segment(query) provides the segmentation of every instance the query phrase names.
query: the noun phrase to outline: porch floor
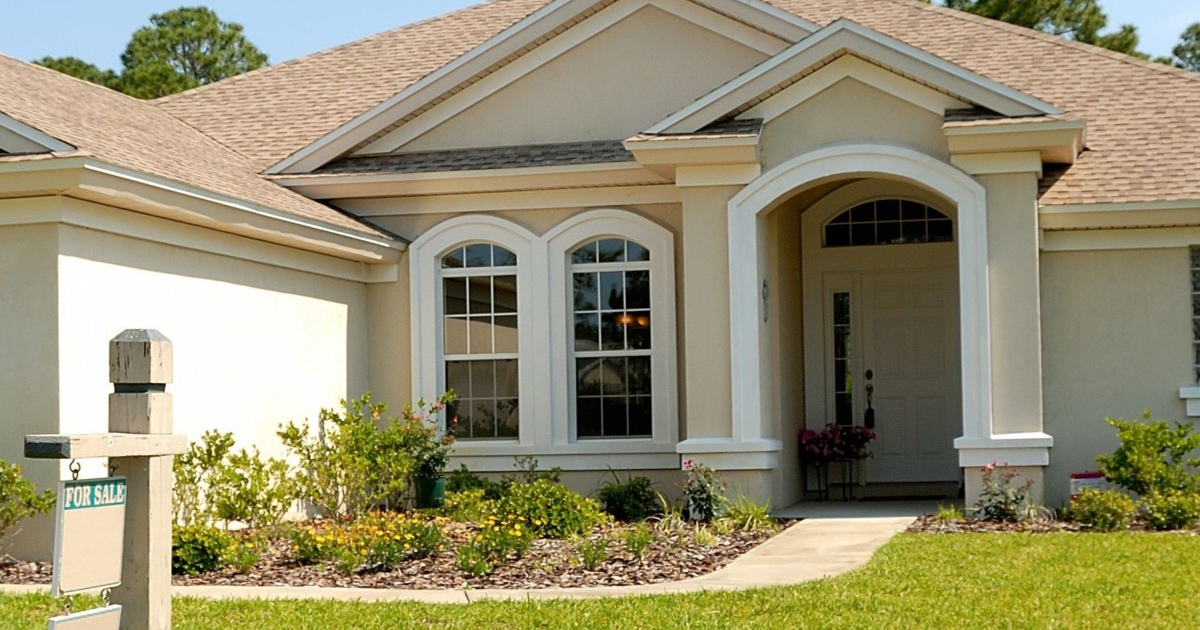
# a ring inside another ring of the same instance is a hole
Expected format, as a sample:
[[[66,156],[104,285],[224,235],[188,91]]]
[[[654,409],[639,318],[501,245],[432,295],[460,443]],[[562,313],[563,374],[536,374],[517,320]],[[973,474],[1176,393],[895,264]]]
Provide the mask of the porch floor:
[[[940,505],[946,506],[953,505],[963,507],[961,499],[921,500],[856,500],[848,501],[832,500],[819,502],[811,501],[801,502],[786,508],[773,511],[773,515],[779,518],[825,519],[862,519],[908,517],[914,518],[935,513]]]

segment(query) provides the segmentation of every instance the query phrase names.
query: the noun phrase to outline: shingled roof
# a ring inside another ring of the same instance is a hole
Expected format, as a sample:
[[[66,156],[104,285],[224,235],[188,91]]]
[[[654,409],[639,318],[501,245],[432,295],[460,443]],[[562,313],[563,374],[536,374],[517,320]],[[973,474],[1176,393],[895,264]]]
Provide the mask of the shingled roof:
[[[1043,189],[1042,204],[1154,201],[1200,199],[1200,75],[952,10],[908,0],[769,0],[773,5],[822,25],[845,17],[1059,107],[1088,121],[1088,151],[1074,166]],[[261,171],[311,143],[542,7],[548,0],[495,0],[157,101],[158,105],[247,157]]]
[[[0,54],[0,112],[78,149],[53,156],[58,158],[87,156],[108,163],[261,206],[371,236],[390,238],[387,234],[337,210],[313,201],[264,179],[249,160],[152,104],[129,97],[114,91]],[[43,159],[43,156],[5,157],[5,161]]]

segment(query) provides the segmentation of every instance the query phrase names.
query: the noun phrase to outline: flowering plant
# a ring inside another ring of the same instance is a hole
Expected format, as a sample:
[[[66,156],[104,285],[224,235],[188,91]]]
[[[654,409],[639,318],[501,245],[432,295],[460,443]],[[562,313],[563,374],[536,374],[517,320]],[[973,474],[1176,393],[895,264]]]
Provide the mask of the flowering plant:
[[[871,430],[861,426],[829,423],[821,432],[807,429],[800,432],[800,447],[802,458],[815,463],[844,460],[860,460],[868,458],[873,455],[867,448],[870,442],[876,439],[876,434]]]
[[[720,508],[726,483],[714,470],[705,465],[688,460],[683,460],[682,465],[688,474],[683,489],[683,494],[688,506],[689,518],[694,521],[707,522],[714,520]]]
[[[455,440],[451,427],[457,422],[457,418],[452,418],[444,430],[437,421],[437,417],[456,397],[452,390],[445,393],[434,403],[428,405],[422,398],[414,406],[411,402],[405,406],[402,413],[405,432],[409,438],[405,441],[410,455],[413,460],[413,476],[420,478],[439,477],[443,475],[448,462],[449,453]]]

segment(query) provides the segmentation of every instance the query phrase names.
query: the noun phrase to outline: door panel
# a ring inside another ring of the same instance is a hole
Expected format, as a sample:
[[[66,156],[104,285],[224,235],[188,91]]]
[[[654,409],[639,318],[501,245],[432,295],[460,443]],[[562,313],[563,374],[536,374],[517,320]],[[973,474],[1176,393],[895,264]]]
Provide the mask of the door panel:
[[[873,446],[875,457],[866,463],[866,479],[870,482],[922,482],[958,480],[959,472],[953,442],[953,428],[961,423],[961,390],[956,283],[952,270],[862,273],[860,277],[862,343],[860,347],[859,377],[868,369],[874,370],[874,402],[877,439]],[[866,396],[862,388],[855,395]]]

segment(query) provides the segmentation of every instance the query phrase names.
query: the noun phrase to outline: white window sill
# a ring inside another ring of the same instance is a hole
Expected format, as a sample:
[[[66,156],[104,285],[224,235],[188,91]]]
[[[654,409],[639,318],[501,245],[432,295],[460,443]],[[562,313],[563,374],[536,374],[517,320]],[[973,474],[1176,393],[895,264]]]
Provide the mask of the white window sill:
[[[1186,401],[1186,413],[1188,417],[1200,417],[1200,386],[1193,386],[1191,387],[1185,387],[1180,389],[1180,398]]]

